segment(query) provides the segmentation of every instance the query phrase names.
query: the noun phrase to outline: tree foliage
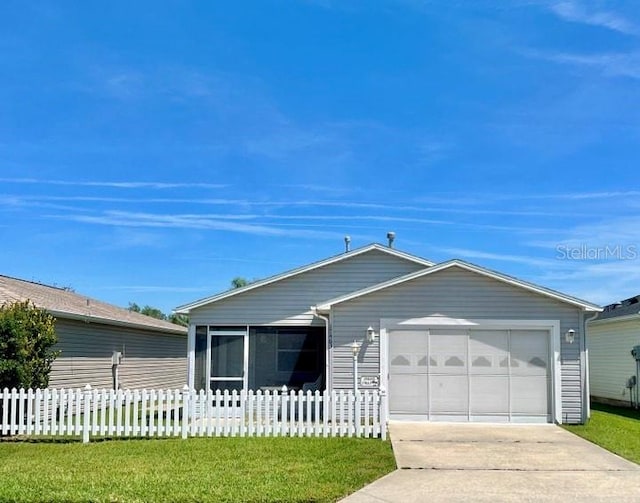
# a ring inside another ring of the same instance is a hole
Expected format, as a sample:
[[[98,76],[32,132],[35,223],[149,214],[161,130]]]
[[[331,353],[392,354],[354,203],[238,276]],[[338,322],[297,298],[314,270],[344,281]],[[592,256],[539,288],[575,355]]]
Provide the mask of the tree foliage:
[[[245,286],[249,284],[249,282],[246,278],[240,277],[236,277],[231,280],[231,287],[234,289],[240,288]]]
[[[57,342],[57,337],[54,324],[56,319],[46,311],[35,306],[29,301],[0,305],[0,388],[47,388],[52,364],[60,352],[52,349]]]
[[[182,326],[189,326],[188,317],[182,314],[173,313],[168,315],[164,313],[159,309],[148,305],[141,307],[136,302],[129,302],[128,310],[152,317],[158,319],[168,321],[171,323]]]

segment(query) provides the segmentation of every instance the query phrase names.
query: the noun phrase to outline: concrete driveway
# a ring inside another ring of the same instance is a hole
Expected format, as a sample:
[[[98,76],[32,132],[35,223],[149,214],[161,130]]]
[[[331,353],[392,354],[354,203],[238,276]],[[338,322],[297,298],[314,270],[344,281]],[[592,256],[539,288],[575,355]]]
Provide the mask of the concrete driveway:
[[[421,423],[393,422],[390,426],[390,434],[398,469],[343,500],[345,503],[384,502],[532,502],[536,501],[555,502],[640,502],[640,467],[590,443],[554,425],[504,425]]]

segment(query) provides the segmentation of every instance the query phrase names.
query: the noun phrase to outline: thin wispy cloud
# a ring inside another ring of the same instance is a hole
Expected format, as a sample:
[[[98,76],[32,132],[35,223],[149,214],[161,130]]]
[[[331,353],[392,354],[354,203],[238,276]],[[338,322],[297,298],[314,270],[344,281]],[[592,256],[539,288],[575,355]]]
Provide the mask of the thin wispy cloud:
[[[120,188],[121,189],[160,189],[193,188],[219,189],[227,187],[227,184],[220,184],[197,182],[178,182],[134,181],[80,181],[47,179],[25,178],[0,178],[0,183],[67,186],[88,187]]]
[[[640,29],[636,24],[616,13],[612,11],[601,11],[588,9],[584,4],[576,1],[562,1],[550,5],[549,9],[560,18],[568,22],[585,24],[600,27],[628,35],[636,35],[640,34]]]
[[[635,52],[621,53],[576,54],[559,52],[555,53],[530,53],[535,54],[540,58],[560,64],[566,64],[594,69],[598,71],[603,75],[607,77],[625,77],[635,79],[640,79],[640,50]]]
[[[333,239],[341,237],[340,233],[325,231],[311,230],[299,228],[283,228],[275,226],[242,223],[231,220],[210,217],[204,215],[182,214],[160,214],[114,211],[107,211],[98,215],[66,215],[58,214],[48,215],[48,218],[71,221],[79,223],[102,225],[116,227],[164,228],[191,229],[225,231],[262,236],[292,236],[321,239]]]
[[[555,264],[552,260],[546,260],[524,255],[516,255],[512,254],[498,253],[462,248],[453,248],[445,247],[443,248],[438,248],[438,250],[454,257],[457,257],[465,259],[477,259],[504,262],[510,262],[522,264],[530,266],[549,267]]]

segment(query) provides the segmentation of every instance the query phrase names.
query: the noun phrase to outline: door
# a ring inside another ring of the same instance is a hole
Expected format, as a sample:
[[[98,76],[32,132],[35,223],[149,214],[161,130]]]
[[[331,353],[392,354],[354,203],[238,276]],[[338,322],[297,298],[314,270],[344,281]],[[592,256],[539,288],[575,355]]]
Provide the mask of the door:
[[[546,422],[551,420],[551,405],[550,334],[548,330],[501,329],[496,330],[442,329],[432,327],[419,329],[397,329],[388,332],[389,384],[389,412],[394,418],[464,421],[523,421]]]
[[[208,346],[208,366],[207,373],[209,377],[209,388],[213,391],[219,390],[240,391],[247,388],[248,342],[248,334],[246,328],[230,329],[222,329],[210,328]]]

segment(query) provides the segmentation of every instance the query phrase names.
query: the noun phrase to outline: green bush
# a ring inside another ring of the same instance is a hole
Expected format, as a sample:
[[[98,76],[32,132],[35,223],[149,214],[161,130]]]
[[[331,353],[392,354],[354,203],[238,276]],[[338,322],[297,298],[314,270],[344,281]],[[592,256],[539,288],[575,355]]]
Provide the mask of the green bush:
[[[55,318],[45,310],[38,308],[29,301],[0,305],[0,389],[7,388],[47,388],[52,364],[59,352],[52,349],[57,341],[54,324]]]

